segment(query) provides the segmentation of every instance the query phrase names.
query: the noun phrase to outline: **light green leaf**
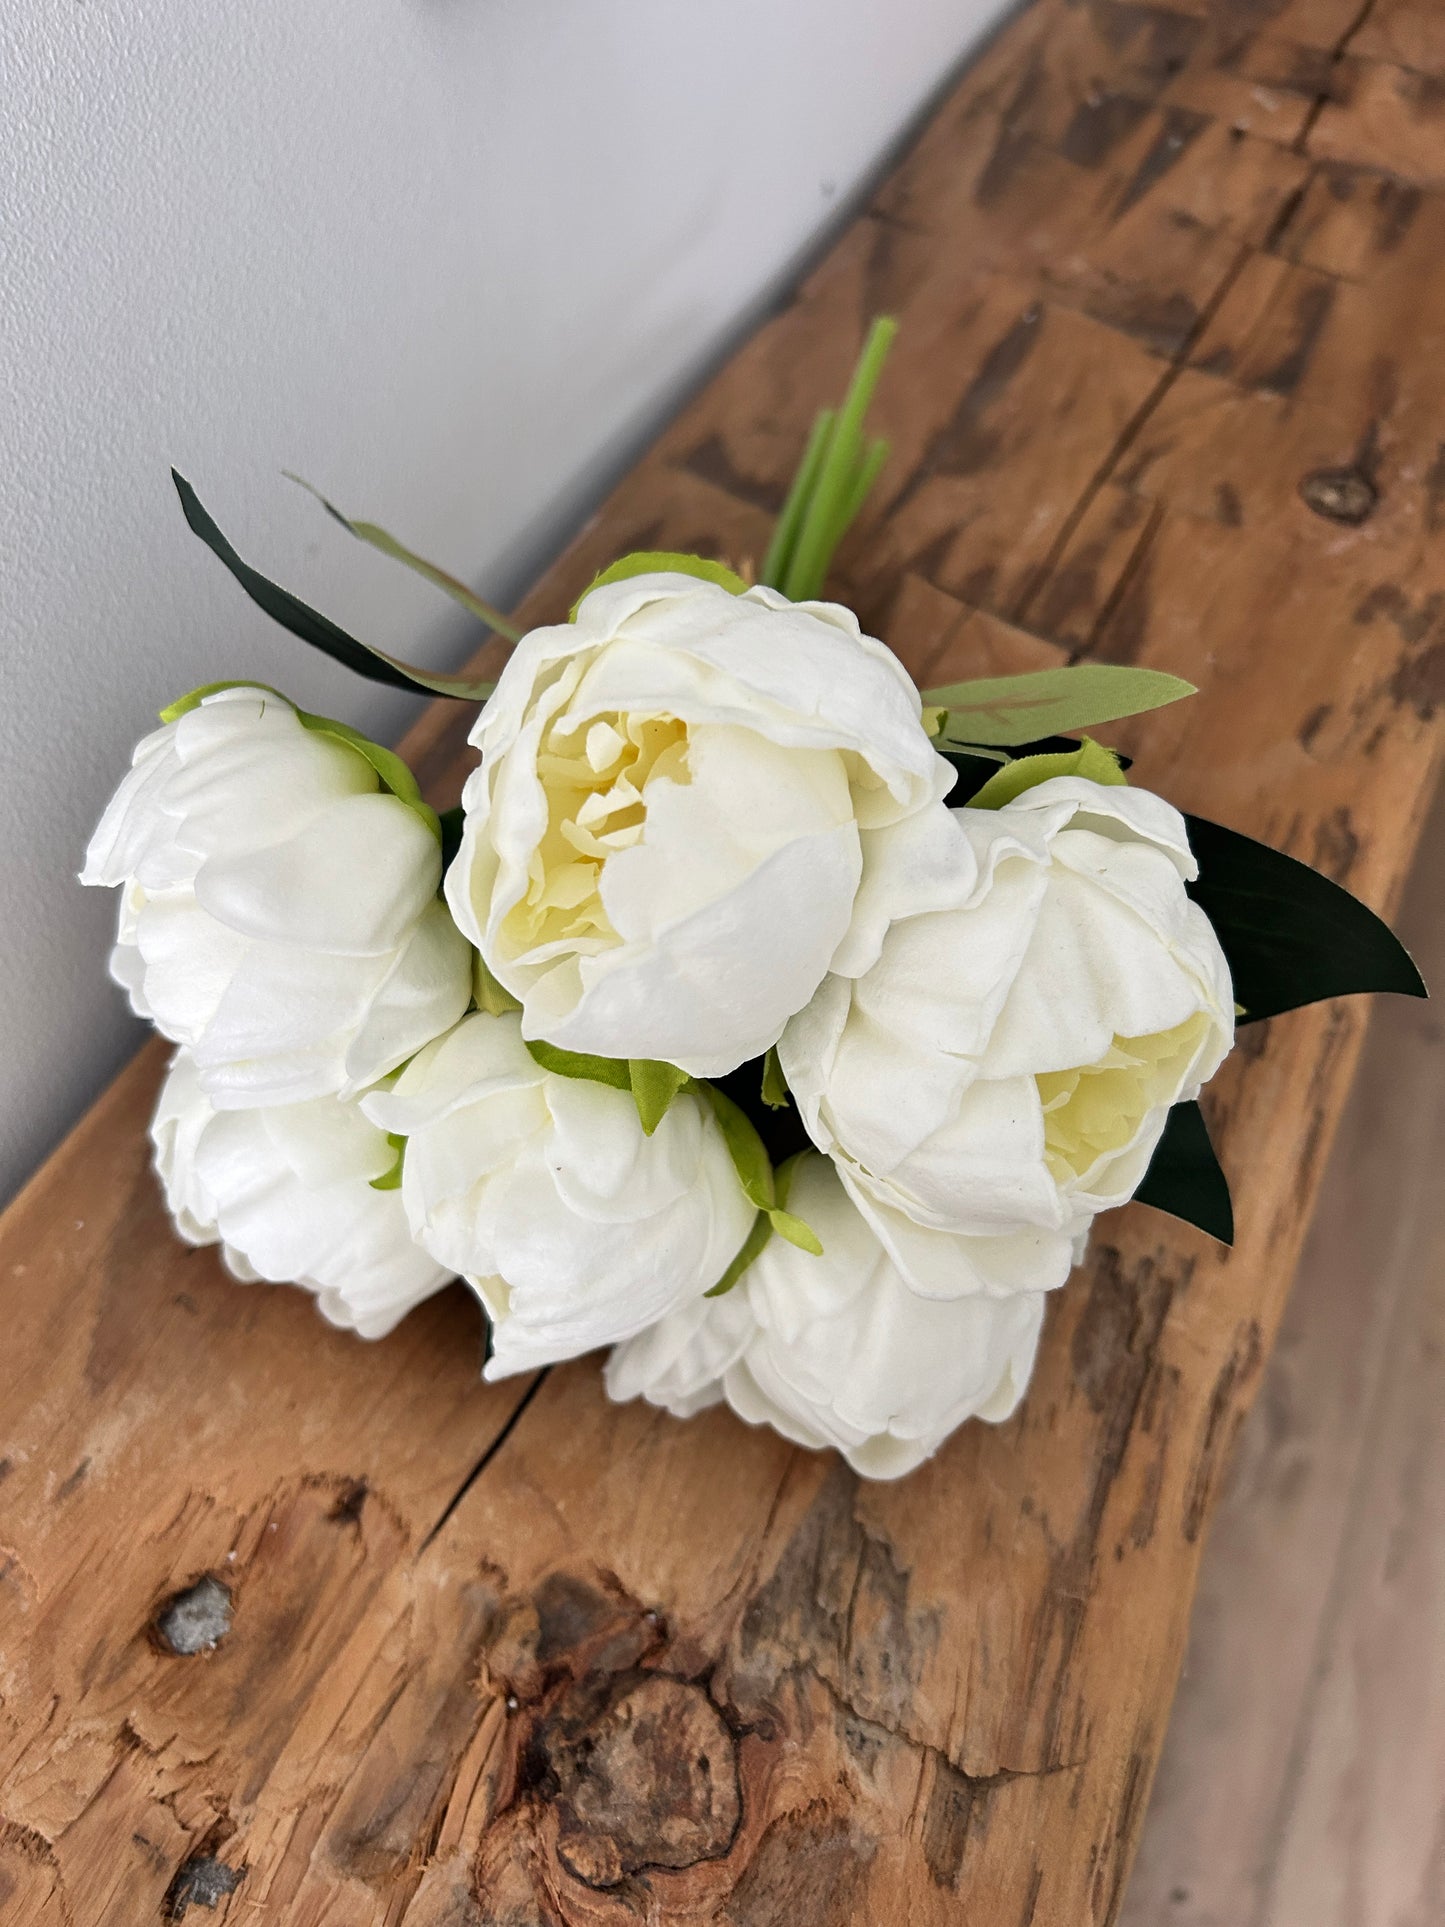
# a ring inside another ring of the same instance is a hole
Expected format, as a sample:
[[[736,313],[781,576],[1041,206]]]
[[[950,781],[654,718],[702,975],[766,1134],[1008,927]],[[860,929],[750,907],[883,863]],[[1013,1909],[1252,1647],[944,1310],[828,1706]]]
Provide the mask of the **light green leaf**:
[[[378,524],[367,521],[356,521],[346,516],[311,484],[291,471],[283,471],[284,475],[312,495],[332,518],[354,537],[416,572],[465,608],[489,628],[515,642],[520,640],[521,632],[493,606],[478,596],[457,578],[409,549]]]
[[[662,1120],[675,1096],[690,1082],[689,1074],[672,1064],[657,1060],[628,1060],[632,1093],[645,1135],[650,1137]]]
[[[704,1082],[700,1087],[711,1104],[745,1195],[757,1208],[771,1213],[777,1205],[773,1170],[761,1138],[751,1121],[735,1103],[713,1084]]]
[[[770,1215],[774,1231],[790,1243],[814,1256],[823,1256],[823,1247],[815,1232],[800,1218],[781,1209],[775,1209]]]
[[[702,1081],[698,1087],[711,1103],[746,1198],[768,1217],[772,1229],[790,1242],[815,1255],[821,1255],[823,1248],[812,1229],[801,1219],[782,1208],[771,1162],[757,1129],[742,1109],[713,1084]]]
[[[1068,733],[1153,710],[1197,692],[1192,684],[1164,672],[1121,665],[1081,664],[1013,676],[981,679],[924,691],[924,706],[947,709],[938,740],[941,747],[1010,746],[1061,733]]]
[[[395,1153],[394,1163],[383,1174],[369,1181],[370,1187],[379,1191],[392,1191],[400,1188],[402,1182],[406,1141],[404,1137],[396,1133],[387,1133],[387,1141]]]
[[[732,1289],[770,1241],[773,1231],[773,1223],[767,1212],[759,1210],[744,1242],[719,1281],[703,1295],[708,1298],[720,1297]]]
[[[635,552],[621,558],[599,573],[573,605],[569,613],[569,620],[575,620],[580,603],[594,591],[605,586],[642,575],[660,573],[685,574],[724,588],[732,595],[743,594],[748,586],[741,577],[722,563],[695,555],[673,552]]]
[[[526,1040],[526,1047],[533,1058],[543,1069],[558,1075],[580,1080],[596,1082],[631,1093],[631,1080],[627,1061],[567,1051],[540,1040]]]
[[[520,1010],[523,1005],[499,981],[491,971],[478,951],[473,951],[473,998],[478,1009],[486,1014],[499,1016]]]
[[[790,1100],[789,1091],[782,1069],[776,1046],[769,1048],[764,1059],[761,1084],[761,1094],[763,1103],[772,1109],[786,1108]]]
[[[1125,785],[1126,779],[1113,752],[1086,736],[1077,751],[1066,753],[1047,753],[1020,758],[1004,764],[967,803],[970,808],[999,809],[1036,785],[1058,776],[1080,776],[1105,786]]]

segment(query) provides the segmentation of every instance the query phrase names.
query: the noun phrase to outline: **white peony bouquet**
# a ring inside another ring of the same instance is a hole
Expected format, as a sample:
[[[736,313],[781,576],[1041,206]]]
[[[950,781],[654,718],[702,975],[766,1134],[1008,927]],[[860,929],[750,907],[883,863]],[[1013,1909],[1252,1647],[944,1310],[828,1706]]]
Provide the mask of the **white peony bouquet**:
[[[820,419],[757,582],[696,556],[630,555],[602,574],[564,622],[519,636],[463,586],[367,522],[344,526],[425,574],[517,644],[495,685],[425,675],[360,643],[244,564],[179,476],[186,519],[256,601],[299,637],[375,679],[481,703],[461,808],[438,817],[397,755],[253,682],[218,682],[173,703],[138,749],[91,842],[81,880],[121,891],[112,974],[176,1050],[152,1126],[156,1167],[179,1235],[217,1246],[235,1277],[305,1286],[331,1321],[375,1338],[453,1277],[466,1280],[486,1311],[489,1379],[611,1347],[606,1388],[686,1417],[716,1402],[881,1479],[906,1474],[967,1418],[1006,1419],[1026,1390],[1048,1294],[1066,1281],[1097,1214],[1136,1197],[1230,1239],[1230,1199],[1196,1100],[1245,1022],[1346,990],[1423,990],[1405,952],[1369,910],[1305,866],[1129,783],[1122,759],[1079,732],[1193,693],[1159,672],[1094,664],[920,692],[892,653],[821,592],[830,557],[884,459],[861,425],[892,332],[876,323],[843,408]]]

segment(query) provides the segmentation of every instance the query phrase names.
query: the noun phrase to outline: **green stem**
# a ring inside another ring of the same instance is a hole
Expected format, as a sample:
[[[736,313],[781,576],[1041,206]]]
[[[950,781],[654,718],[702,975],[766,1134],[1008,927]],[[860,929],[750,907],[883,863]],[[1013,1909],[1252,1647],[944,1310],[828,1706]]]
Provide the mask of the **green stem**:
[[[782,591],[793,600],[808,600],[822,591],[847,505],[853,498],[860,471],[863,421],[899,324],[890,317],[878,317],[871,326],[843,404],[823,454],[815,482],[809,495]]]
[[[802,460],[796,473],[778,520],[759,579],[764,585],[781,589],[787,574],[796,542],[836,418],[836,410],[825,409],[819,413],[813,424]]]

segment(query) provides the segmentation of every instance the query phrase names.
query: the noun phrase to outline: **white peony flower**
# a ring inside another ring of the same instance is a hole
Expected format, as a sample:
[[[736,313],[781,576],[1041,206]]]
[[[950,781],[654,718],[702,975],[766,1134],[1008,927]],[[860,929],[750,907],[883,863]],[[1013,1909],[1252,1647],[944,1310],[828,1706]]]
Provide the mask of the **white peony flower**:
[[[838,1159],[845,1181],[903,1267],[920,1280],[934,1251],[921,1228],[994,1235],[1030,1226],[1074,1236],[1098,1211],[1127,1201],[1143,1178],[1172,1104],[1195,1095],[1232,1047],[1234,1019],[1229,969],[1211,925],[1183,887],[1197,873],[1180,813],[1148,791],[1062,776],[1037,785],[1000,810],[936,810],[877,835],[851,936],[811,1005],[786,1027],[779,1058],[811,1136]]]
[[[848,925],[861,872],[860,830],[892,823],[945,795],[951,773],[923,733],[919,695],[894,656],[838,604],[795,604],[761,586],[739,596],[686,575],[656,574],[605,585],[584,597],[574,622],[532,631],[515,650],[471,738],[483,756],[465,789],[466,833],[445,885],[456,918],[499,981],[522,1002],[524,1034],[576,1052],[671,1061],[697,1075],[720,1075],[765,1050],[818,986]]]
[[[368,756],[337,735],[306,727],[296,709],[272,691],[237,685],[219,690],[144,739],[91,841],[81,881],[124,887],[111,974],[128,990],[135,1011],[194,1053],[200,1084],[220,1108],[293,1102],[366,1088],[458,1019],[469,1003],[471,952],[438,896],[441,844],[421,813],[381,786]]]
[[[321,1311],[332,1322],[372,1339],[387,1334],[410,1309],[446,1284],[452,1276],[413,1242],[398,1189],[374,1189],[371,1182],[394,1168],[397,1150],[355,1105],[330,1097],[285,1106],[218,1111],[204,1091],[193,1057],[181,1050],[174,1059],[150,1126],[156,1165],[177,1230],[192,1245],[221,1244],[224,1262],[237,1279],[297,1284],[316,1293]]]
[[[478,1292],[493,1323],[493,1351],[485,1376],[496,1378],[574,1356],[630,1335],[717,1282],[745,1240],[754,1218],[711,1110],[691,1091],[677,1095],[651,1137],[645,1136],[629,1092],[544,1071],[527,1050],[517,1016],[476,1013],[417,1055],[392,1088],[361,1100],[374,1121],[406,1138],[402,1194],[415,1237],[437,1260],[465,1276]]]
[[[818,1231],[825,1255],[816,1258],[775,1237],[730,1292],[720,1298],[689,1301],[614,1351],[606,1368],[606,1389],[618,1401],[641,1396],[683,1418],[723,1399],[747,1422],[767,1424],[800,1445],[835,1448],[864,1477],[893,1478],[913,1470],[970,1416],[996,1421],[1009,1417],[1027,1386],[1041,1326],[1045,1293],[1041,1288],[997,1299],[966,1290],[951,1299],[923,1298],[913,1291],[824,1158],[808,1154],[798,1165],[788,1203]],[[970,1241],[952,1237],[956,1250]]]

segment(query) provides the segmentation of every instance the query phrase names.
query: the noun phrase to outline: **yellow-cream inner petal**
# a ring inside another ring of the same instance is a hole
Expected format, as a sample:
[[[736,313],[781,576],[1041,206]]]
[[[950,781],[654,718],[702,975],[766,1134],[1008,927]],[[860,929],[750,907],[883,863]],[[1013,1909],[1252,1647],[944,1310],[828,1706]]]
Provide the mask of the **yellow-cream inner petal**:
[[[1126,1148],[1149,1109],[1172,1100],[1203,1038],[1208,1019],[1201,1011],[1168,1030],[1131,1038],[1116,1035],[1105,1055],[1092,1065],[1037,1075],[1036,1080],[1045,1117],[1045,1159],[1055,1180],[1063,1185],[1080,1179],[1103,1157]]]
[[[649,784],[659,779],[681,784],[689,781],[687,724],[667,713],[614,713],[576,722],[555,721],[544,736],[535,764],[548,801],[548,827],[530,857],[528,890],[505,918],[506,933],[521,948],[574,940],[595,947],[618,941],[600,897],[601,878],[609,856],[642,841]]]

